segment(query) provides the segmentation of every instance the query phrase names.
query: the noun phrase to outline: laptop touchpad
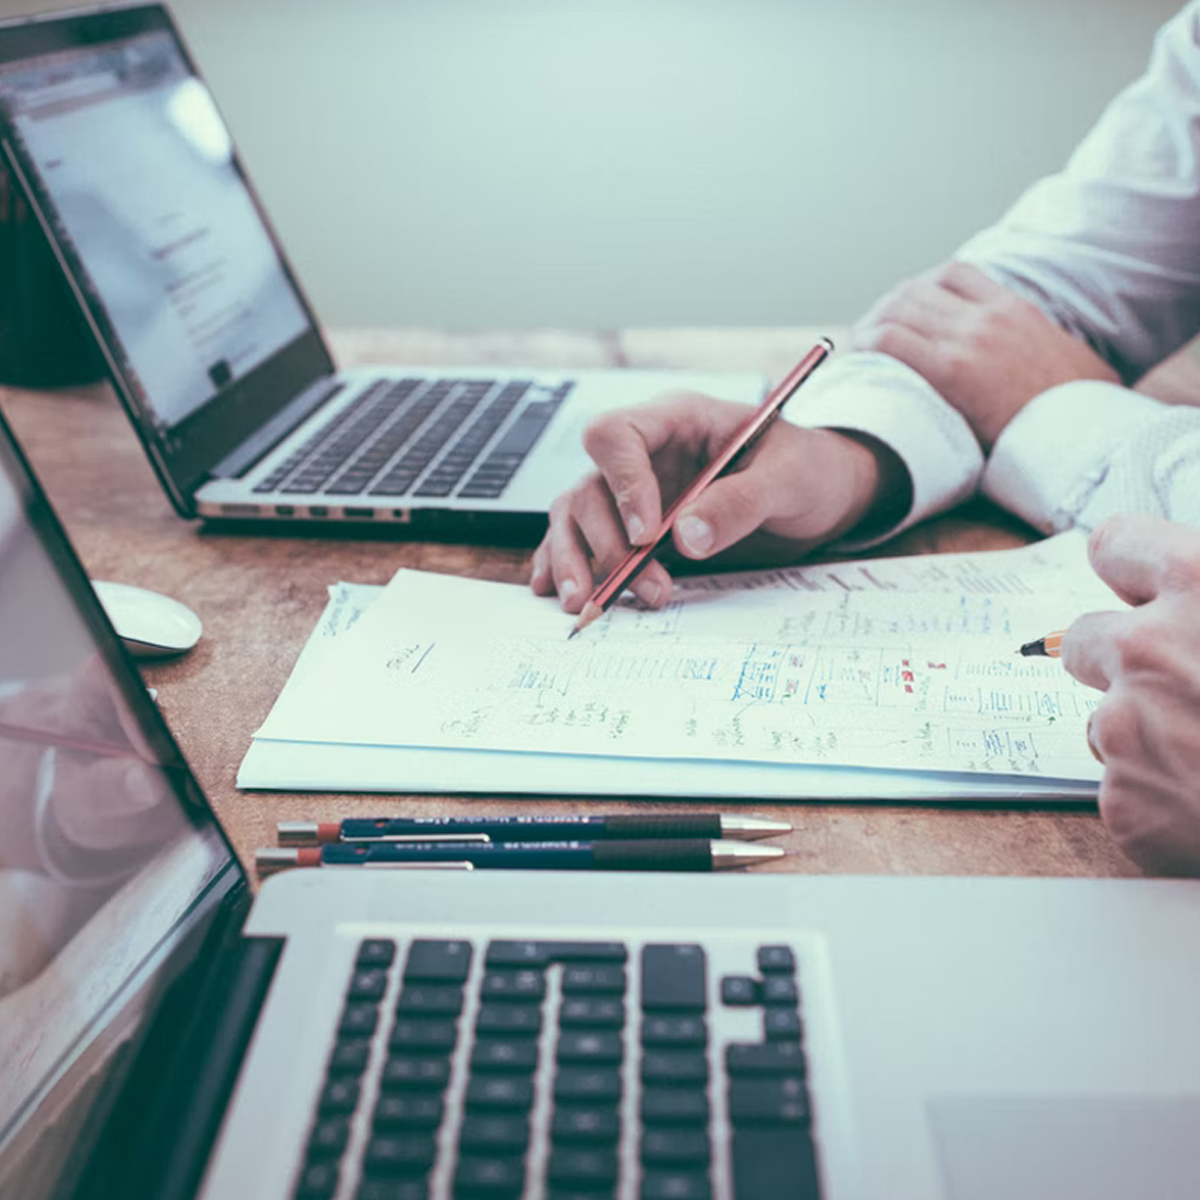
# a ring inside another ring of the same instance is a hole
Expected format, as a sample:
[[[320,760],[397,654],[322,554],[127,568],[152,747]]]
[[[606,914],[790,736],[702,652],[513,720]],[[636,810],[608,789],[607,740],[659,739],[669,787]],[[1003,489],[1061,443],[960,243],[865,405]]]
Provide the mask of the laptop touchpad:
[[[1200,1096],[1176,1098],[1134,1097],[986,1097],[941,1099],[929,1103],[930,1121],[947,1196],[953,1200],[1062,1200],[1068,1197],[1085,1197],[1089,1200],[1129,1200],[1134,1197],[1161,1200],[1194,1200],[1200,1178]]]

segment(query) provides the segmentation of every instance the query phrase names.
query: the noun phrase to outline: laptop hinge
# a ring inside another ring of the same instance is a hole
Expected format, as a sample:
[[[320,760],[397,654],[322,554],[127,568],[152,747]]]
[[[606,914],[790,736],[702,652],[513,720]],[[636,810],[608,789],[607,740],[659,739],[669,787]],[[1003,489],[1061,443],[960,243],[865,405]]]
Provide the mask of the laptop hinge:
[[[216,915],[195,961],[176,976],[137,1043],[118,1101],[105,1123],[104,1136],[71,1200],[98,1200],[119,1195],[125,1200],[188,1200],[195,1195],[283,947],[283,939],[247,938],[239,932],[246,916],[248,896],[244,884]]]
[[[327,376],[315,381],[213,467],[210,471],[210,478],[226,479],[241,477],[267,455],[315,411],[339,392],[346,385],[332,376]]]

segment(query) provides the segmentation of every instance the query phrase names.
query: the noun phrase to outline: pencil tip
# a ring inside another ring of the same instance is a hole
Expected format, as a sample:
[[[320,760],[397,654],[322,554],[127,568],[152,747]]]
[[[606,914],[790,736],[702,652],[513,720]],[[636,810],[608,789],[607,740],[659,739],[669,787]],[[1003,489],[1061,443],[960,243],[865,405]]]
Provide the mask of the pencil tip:
[[[590,599],[585,605],[578,618],[571,632],[568,636],[568,640],[580,632],[603,614],[604,609]]]
[[[1019,653],[1023,656],[1041,656],[1045,655],[1045,638],[1040,638],[1024,644],[1019,648]]]

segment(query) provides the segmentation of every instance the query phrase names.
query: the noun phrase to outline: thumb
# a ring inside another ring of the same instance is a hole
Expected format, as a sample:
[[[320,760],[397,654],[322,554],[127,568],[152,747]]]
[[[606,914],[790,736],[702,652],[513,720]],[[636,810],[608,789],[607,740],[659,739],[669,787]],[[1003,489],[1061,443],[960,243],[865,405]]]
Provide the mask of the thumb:
[[[681,511],[674,524],[673,535],[676,547],[686,558],[701,559],[719,553],[753,533],[773,514],[771,489],[763,471],[748,469],[714,480],[693,503]]]

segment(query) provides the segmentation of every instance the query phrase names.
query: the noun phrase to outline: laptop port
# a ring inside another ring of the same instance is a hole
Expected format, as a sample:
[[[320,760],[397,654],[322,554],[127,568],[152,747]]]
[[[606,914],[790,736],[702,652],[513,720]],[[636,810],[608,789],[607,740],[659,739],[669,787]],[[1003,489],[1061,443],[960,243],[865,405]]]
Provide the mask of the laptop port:
[[[313,518],[323,518],[328,517],[328,508],[325,506],[311,506],[308,510],[309,516]]]
[[[291,517],[295,515],[295,508],[291,505],[275,505],[275,511],[276,515],[282,517]]]
[[[407,509],[394,509],[391,514],[393,519],[401,523],[411,523],[411,510]]]
[[[345,519],[370,519],[374,517],[375,513],[373,509],[369,508],[345,508],[343,511]]]

